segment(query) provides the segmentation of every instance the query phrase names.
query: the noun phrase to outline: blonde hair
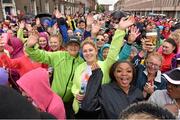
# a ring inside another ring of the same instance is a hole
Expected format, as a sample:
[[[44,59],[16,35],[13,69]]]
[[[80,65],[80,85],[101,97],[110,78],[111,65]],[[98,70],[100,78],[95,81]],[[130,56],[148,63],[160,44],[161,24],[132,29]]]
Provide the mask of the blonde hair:
[[[161,62],[161,64],[163,60],[163,56],[159,53],[157,52],[153,52],[149,54],[148,55],[145,60],[146,61],[151,57],[155,57],[159,59]]]
[[[180,29],[178,29],[176,30],[169,35],[169,38],[171,38],[175,40],[179,45],[180,41]]]
[[[93,46],[96,50],[98,50],[97,46],[93,40],[94,39],[92,39],[88,37],[89,38],[87,38],[81,43],[81,47],[82,49],[84,45],[89,44]]]
[[[50,34],[49,40],[51,40],[51,38],[58,38],[60,44],[61,46],[63,41],[62,40],[62,35],[58,34],[52,34],[51,36]]]

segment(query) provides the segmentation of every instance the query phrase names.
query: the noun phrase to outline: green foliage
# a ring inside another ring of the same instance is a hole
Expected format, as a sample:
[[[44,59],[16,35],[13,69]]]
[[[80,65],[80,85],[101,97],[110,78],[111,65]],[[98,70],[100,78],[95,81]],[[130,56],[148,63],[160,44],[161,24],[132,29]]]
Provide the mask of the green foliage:
[[[105,12],[105,10],[104,6],[100,5],[97,5],[96,13],[97,12],[101,13]]]

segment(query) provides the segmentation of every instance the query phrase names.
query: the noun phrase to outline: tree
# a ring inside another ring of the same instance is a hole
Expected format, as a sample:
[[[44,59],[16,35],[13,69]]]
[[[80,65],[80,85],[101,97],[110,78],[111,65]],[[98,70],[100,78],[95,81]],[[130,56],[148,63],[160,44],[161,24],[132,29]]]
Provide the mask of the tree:
[[[97,5],[96,12],[100,12],[101,13],[105,12],[105,9],[103,5]]]

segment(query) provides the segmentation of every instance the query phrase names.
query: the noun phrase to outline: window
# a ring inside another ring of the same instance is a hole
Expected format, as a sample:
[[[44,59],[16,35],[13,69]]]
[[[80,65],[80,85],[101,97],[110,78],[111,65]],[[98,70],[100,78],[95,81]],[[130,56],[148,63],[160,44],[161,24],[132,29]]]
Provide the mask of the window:
[[[3,0],[3,3],[12,3],[12,0]]]

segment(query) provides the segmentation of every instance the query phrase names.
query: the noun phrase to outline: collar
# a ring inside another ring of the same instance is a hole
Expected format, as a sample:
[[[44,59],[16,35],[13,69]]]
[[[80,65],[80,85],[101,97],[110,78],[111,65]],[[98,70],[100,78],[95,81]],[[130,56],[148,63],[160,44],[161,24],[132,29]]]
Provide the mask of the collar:
[[[161,71],[159,69],[154,80],[155,81],[161,83]],[[146,76],[148,75],[147,69],[146,69],[143,71]]]

